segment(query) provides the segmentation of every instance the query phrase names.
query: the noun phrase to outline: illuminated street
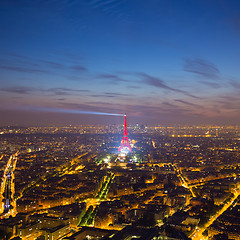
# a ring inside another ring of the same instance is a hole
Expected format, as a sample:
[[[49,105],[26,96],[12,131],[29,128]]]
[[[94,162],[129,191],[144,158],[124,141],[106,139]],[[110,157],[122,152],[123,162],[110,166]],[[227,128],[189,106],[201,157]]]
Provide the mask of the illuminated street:
[[[190,237],[194,240],[198,240],[205,239],[205,238],[202,234],[214,221],[230,207],[231,207],[234,202],[238,197],[240,194],[240,190],[239,188],[235,190],[234,191],[233,193],[234,195],[227,204],[226,204],[218,211],[217,211],[215,215],[211,216],[208,222],[203,225],[205,226],[197,228],[199,227],[197,227]]]
[[[11,216],[15,216],[17,212],[16,211],[16,199],[14,198],[15,190],[14,177],[14,173],[16,166],[19,152],[15,153],[16,154],[11,155],[8,161],[6,168],[5,167],[4,177],[1,184],[1,204],[2,202],[1,212],[4,216],[5,217]],[[4,215],[3,213],[4,210]],[[5,192],[5,196],[4,194]]]
[[[192,188],[192,186],[189,186],[189,185],[183,174],[180,169],[176,169],[178,168],[174,165],[172,163],[171,165],[174,169],[174,170],[176,173],[179,179],[182,184],[182,186],[190,190],[191,193],[193,197],[197,197],[196,196],[193,191]]]

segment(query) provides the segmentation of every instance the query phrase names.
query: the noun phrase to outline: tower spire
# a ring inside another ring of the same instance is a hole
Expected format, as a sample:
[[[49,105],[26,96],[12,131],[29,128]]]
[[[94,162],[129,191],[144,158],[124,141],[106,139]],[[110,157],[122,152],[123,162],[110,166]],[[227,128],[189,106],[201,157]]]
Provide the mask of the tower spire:
[[[121,142],[121,144],[118,150],[119,151],[120,151],[124,148],[126,148],[130,151],[132,151],[131,147],[129,143],[129,141],[127,133],[127,117],[125,112],[124,119],[124,127],[123,138]]]

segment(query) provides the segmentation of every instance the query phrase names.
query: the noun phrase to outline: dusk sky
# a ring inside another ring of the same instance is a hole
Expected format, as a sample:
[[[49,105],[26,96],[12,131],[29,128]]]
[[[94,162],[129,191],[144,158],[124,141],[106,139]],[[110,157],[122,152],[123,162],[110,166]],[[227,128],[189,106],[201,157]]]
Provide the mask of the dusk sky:
[[[92,115],[87,112],[110,113],[127,113],[130,124],[138,123],[149,124],[239,124],[240,118],[240,0],[93,0],[0,0],[0,28],[1,32],[0,43],[0,126],[11,125],[25,126],[46,125],[62,125],[96,123],[122,123],[124,118],[117,116]]]

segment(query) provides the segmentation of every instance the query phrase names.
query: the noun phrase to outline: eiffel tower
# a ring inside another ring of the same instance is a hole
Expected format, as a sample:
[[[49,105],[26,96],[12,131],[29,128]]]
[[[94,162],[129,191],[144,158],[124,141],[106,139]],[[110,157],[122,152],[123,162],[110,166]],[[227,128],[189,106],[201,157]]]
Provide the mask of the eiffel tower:
[[[128,149],[128,151],[132,151],[131,147],[129,143],[129,140],[127,134],[127,126],[126,113],[124,116],[125,120],[124,121],[124,127],[123,138],[121,142],[121,144],[118,150],[119,151],[125,150]]]

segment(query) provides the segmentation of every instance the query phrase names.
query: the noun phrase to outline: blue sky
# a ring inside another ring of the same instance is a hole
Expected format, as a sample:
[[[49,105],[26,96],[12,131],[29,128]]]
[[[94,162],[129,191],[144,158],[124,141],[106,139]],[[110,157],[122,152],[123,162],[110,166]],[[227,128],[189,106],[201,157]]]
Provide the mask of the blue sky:
[[[38,0],[34,1],[0,0],[0,27],[1,31],[0,46],[0,110],[1,116],[0,125],[48,125],[92,123],[118,123],[123,119],[116,117],[82,114],[70,114],[69,110],[116,113],[128,113],[131,123],[162,124],[238,124],[240,115],[240,1],[236,0],[198,0],[194,1],[188,0],[84,0]]]

